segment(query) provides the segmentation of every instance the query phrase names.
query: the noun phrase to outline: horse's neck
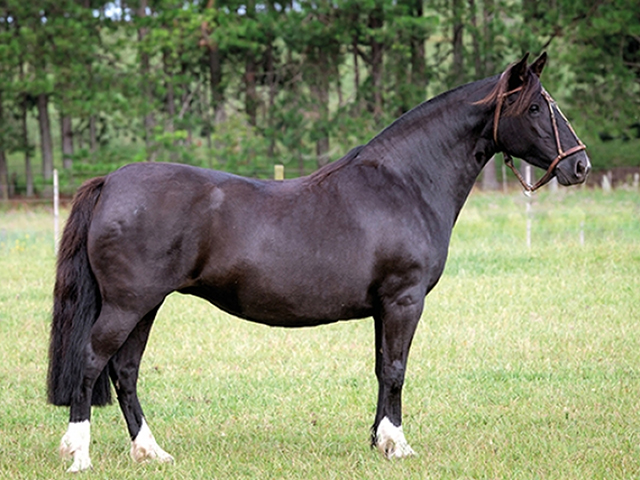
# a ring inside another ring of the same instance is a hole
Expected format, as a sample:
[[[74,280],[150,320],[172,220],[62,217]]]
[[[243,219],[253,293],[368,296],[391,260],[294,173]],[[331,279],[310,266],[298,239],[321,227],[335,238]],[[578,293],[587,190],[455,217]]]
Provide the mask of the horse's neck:
[[[491,117],[489,108],[478,106],[473,103],[488,93],[495,82],[491,79],[470,84],[424,103],[399,119],[369,143],[370,154],[396,174],[402,176],[404,181],[416,185],[427,203],[441,205],[443,216],[454,222],[477,178],[488,158],[477,158],[475,154],[485,141],[483,134]]]

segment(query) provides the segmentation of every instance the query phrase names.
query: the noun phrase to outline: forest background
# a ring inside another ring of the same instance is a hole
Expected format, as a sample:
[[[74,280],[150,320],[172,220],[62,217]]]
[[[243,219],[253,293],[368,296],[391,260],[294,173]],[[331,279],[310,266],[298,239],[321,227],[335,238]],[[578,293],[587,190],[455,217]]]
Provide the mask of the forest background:
[[[36,196],[50,190],[54,168],[60,169],[62,190],[71,193],[83,180],[135,161],[175,161],[259,177],[272,176],[273,164],[285,164],[287,177],[307,173],[342,156],[352,147],[365,142],[395,118],[430,97],[461,84],[498,73],[524,53],[548,51],[551,60],[544,75],[545,87],[554,95],[586,144],[596,170],[640,166],[640,2],[636,0],[336,0],[332,1],[116,0],[0,0],[0,198]],[[483,188],[498,188],[496,166],[492,164],[483,173]]]

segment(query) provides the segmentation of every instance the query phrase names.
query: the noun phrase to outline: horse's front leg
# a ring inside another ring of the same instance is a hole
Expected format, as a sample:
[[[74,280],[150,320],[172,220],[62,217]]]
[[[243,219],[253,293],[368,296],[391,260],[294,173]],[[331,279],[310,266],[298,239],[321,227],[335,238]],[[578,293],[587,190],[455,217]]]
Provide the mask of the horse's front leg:
[[[400,458],[416,454],[406,440],[402,428],[402,409],[401,400],[408,355],[413,336],[423,308],[424,294],[416,288],[414,293],[406,293],[385,304],[379,314],[375,316],[376,352],[376,371],[379,387],[377,411],[372,430],[372,443],[388,458]]]

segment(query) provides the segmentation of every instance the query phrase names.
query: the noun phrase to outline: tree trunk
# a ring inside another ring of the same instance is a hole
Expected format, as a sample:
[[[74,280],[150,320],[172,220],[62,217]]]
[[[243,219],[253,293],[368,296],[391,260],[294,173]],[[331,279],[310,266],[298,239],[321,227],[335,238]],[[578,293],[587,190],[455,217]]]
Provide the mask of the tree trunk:
[[[207,22],[203,21],[201,25],[201,41],[200,45],[207,47],[209,73],[209,77],[211,96],[211,105],[214,111],[214,122],[218,115],[218,109],[222,107],[223,101],[222,73],[221,56],[219,50],[219,45],[210,36],[212,31]],[[215,8],[215,0],[208,0],[206,7],[208,9]]]
[[[165,131],[171,134],[175,132],[174,123],[176,114],[175,103],[175,97],[172,72],[170,59],[168,50],[164,48],[162,57],[163,59],[164,78],[166,94],[166,103],[165,108],[167,117],[165,123]],[[178,152],[172,147],[169,152],[169,157],[172,162],[178,162]],[[172,141],[172,146],[176,146],[179,142],[174,137]]]
[[[212,130],[213,123],[210,105],[211,105],[208,96],[209,91],[203,87],[200,94],[201,109],[204,115],[205,124],[203,131],[207,147],[208,168],[213,169],[213,153]]]
[[[23,90],[20,94],[21,100],[21,110],[20,114],[21,126],[21,142],[25,157],[25,170],[26,192],[26,197],[33,197],[34,193],[34,189],[33,178],[30,155],[30,148],[28,140],[27,115],[28,111],[28,105],[27,92]],[[20,55],[18,71],[21,84],[25,86],[25,63],[22,55]],[[16,34],[19,32],[20,28],[17,17],[15,20],[16,30]],[[16,182],[12,178],[11,182],[17,187]],[[17,177],[15,171],[13,177]],[[15,190],[13,193],[17,193]]]
[[[195,92],[190,89],[189,81],[185,81],[182,85],[181,108],[177,118],[182,121],[185,115],[191,108],[191,103],[195,94]],[[191,122],[186,122],[186,129],[184,123],[180,126],[187,130],[187,137],[181,144],[192,145],[192,136],[193,130]],[[189,77],[188,64],[185,60],[181,64],[181,73],[182,78],[186,79]],[[199,87],[193,87],[197,89]]]
[[[369,41],[371,52],[371,60],[370,65],[371,69],[372,85],[374,97],[374,107],[373,112],[376,122],[380,121],[382,115],[383,99],[383,87],[382,83],[383,73],[383,61],[384,45],[375,35],[371,35]],[[368,26],[371,30],[382,30],[384,23],[384,12],[382,4],[377,1],[374,9],[369,13]]]
[[[258,98],[256,89],[257,75],[257,64],[254,52],[250,46],[245,52],[245,71],[244,75],[245,93],[245,111],[247,115],[249,123],[253,126],[257,126],[257,120]],[[256,4],[255,0],[250,0],[246,2],[246,13],[248,19],[255,19]]]
[[[266,121],[269,132],[273,132],[274,126],[274,108],[277,91],[275,68],[274,48],[273,44],[274,40],[274,36],[270,32],[267,38],[266,63],[266,76],[268,88],[268,108]],[[267,150],[267,155],[269,158],[273,158],[275,154],[276,136],[271,133],[269,135],[270,138]]]
[[[421,31],[414,31],[411,35],[410,42],[412,83],[416,86],[417,90],[423,94],[420,97],[415,99],[417,103],[424,100],[424,91],[428,83],[428,79],[426,75],[426,66],[425,47],[426,35]],[[417,18],[422,18],[424,14],[424,2],[421,0],[412,0],[413,5],[411,9],[412,15]]]
[[[354,78],[354,90],[357,107],[360,102],[360,94],[359,90],[360,84],[359,68],[359,64],[358,59],[359,59],[358,48],[358,38],[357,34],[354,34],[352,41],[353,64]]]
[[[72,117],[61,112],[60,128],[61,126],[61,139],[63,162],[63,168],[68,170],[72,168],[72,158],[74,151],[73,139],[72,122]]]
[[[317,166],[320,168],[328,164],[330,159],[329,156],[329,152],[330,140],[328,135],[317,140],[316,145]]]
[[[330,159],[329,155],[330,141],[328,128],[329,122],[329,83],[327,77],[323,77],[323,80],[318,87],[317,95],[319,116],[320,116],[317,128],[321,136],[316,140],[316,155],[318,169],[328,164]]]
[[[174,129],[175,105],[175,99],[169,55],[169,51],[165,50],[163,52],[163,66],[165,78],[166,102],[167,119],[165,124],[165,128],[169,133],[173,133]]]
[[[0,198],[5,201],[9,199],[9,182],[8,167],[5,152],[3,149],[0,149]]]
[[[42,168],[43,178],[46,182],[51,179],[53,175],[53,148],[52,143],[50,121],[48,111],[48,97],[46,93],[40,93],[37,98],[38,117],[40,130],[41,149],[42,159]]]
[[[453,53],[452,76],[452,86],[457,86],[464,83],[464,58],[463,31],[464,27],[463,14],[463,5],[462,0],[452,0],[452,47]]]
[[[8,166],[5,152],[4,147],[4,139],[0,137],[0,198],[3,200],[8,200],[9,196],[9,183]],[[0,89],[0,124],[4,124],[4,108],[2,95],[2,91]]]
[[[477,24],[477,14],[475,0],[468,0],[471,13],[471,22],[473,29],[472,33],[474,56],[474,63],[476,79],[480,79],[492,73],[494,68],[491,59],[493,52],[493,37],[491,23],[493,15],[493,0],[483,0],[482,18],[483,22],[482,34],[480,29]],[[493,156],[484,168],[482,178],[481,188],[485,191],[499,190],[501,186],[498,177],[495,156]]]
[[[249,123],[253,126],[257,126],[257,103],[258,105],[256,87],[256,64],[253,52],[248,51],[246,54],[244,79],[245,89],[245,111],[247,115]]]
[[[494,56],[494,38],[493,27],[495,7],[495,0],[483,0],[483,25],[484,35],[483,33],[484,41],[484,69],[485,75],[489,75],[493,74],[495,69]]]
[[[150,74],[150,61],[149,54],[145,52],[141,47],[140,52],[141,88],[146,104],[143,108],[145,112],[143,119],[146,149],[147,149],[147,161],[155,161],[155,155],[153,151],[153,130],[155,122],[152,110],[152,93],[149,80]],[[147,15],[146,11],[147,7],[147,0],[141,0],[137,12],[138,18],[145,18]],[[138,40],[141,44],[149,31],[146,27],[142,27],[138,29]]]
[[[482,52],[473,54],[476,56],[476,76],[479,79],[492,74],[495,67],[493,63],[493,32],[492,27],[493,17],[493,13],[495,9],[495,0],[483,0],[482,5],[482,48],[477,48]],[[482,190],[500,190],[500,182],[498,178],[496,158],[494,154],[484,168],[484,172],[482,175]],[[475,24],[473,29],[477,29],[476,37],[480,37],[480,30]],[[506,175],[504,168],[504,163],[500,169],[502,177]],[[469,5],[473,8],[474,0],[469,0]],[[506,179],[503,177],[502,181],[505,191]],[[481,66],[479,67],[477,61],[482,58]],[[476,12],[472,10],[475,18]],[[474,50],[476,49],[474,44]]]
[[[22,109],[21,114],[22,140],[22,145],[24,149],[25,161],[26,192],[26,197],[34,197],[34,185],[30,154],[30,148],[28,139],[27,116],[27,104],[26,93],[23,93]]]
[[[97,137],[96,116],[92,114],[89,119],[89,123],[90,145],[90,150],[93,155],[97,150]]]
[[[218,110],[222,107],[223,101],[222,78],[222,71],[219,48],[217,44],[212,44],[209,48],[208,52],[210,80],[211,100],[212,106],[214,110],[214,118],[218,117]]]
[[[534,20],[540,17],[538,11],[539,10],[538,6],[539,0],[522,0],[522,10],[526,21],[527,20]]]
[[[480,31],[478,27],[477,16],[477,12],[475,0],[468,0],[470,15],[471,33],[474,62],[475,77],[476,81],[485,77],[484,66],[484,62],[482,61],[482,57],[480,35]]]
[[[310,83],[312,92],[315,99],[315,109],[318,115],[318,120],[314,127],[317,133],[316,148],[317,167],[319,168],[329,163],[329,133],[328,129],[329,123],[329,102],[330,68],[327,51],[323,48],[317,48],[316,52],[314,65],[311,67],[313,78]]]

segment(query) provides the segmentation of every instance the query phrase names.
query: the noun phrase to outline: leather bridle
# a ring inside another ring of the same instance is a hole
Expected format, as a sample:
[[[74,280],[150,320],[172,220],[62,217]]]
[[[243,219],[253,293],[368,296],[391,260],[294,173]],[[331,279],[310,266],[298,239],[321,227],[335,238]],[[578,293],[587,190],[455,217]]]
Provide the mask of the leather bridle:
[[[556,157],[551,163],[543,177],[534,185],[530,185],[522,176],[513,163],[513,158],[505,150],[503,153],[505,163],[513,172],[520,182],[526,192],[533,192],[550,181],[554,174],[554,170],[560,161],[578,152],[586,149],[586,147],[578,137],[568,121],[553,99],[543,87],[541,92],[548,105],[558,153]],[[562,147],[559,134],[556,117],[554,111],[554,105],[566,123],[577,142],[577,145],[565,151]],[[497,102],[494,116],[493,135],[496,145],[498,145],[498,125],[502,108],[505,98],[512,94],[522,90],[522,86],[505,93],[499,96]]]

